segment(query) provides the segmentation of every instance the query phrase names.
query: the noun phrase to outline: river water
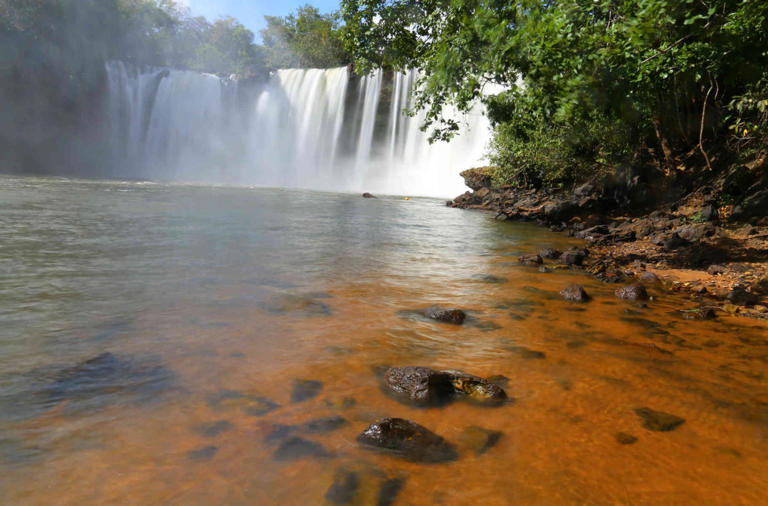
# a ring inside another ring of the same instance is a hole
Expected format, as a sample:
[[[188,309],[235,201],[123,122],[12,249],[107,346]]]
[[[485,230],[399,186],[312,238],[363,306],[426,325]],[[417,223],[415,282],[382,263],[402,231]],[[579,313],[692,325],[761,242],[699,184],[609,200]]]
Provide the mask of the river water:
[[[265,189],[18,178],[1,178],[0,193],[0,504],[323,504],[338,496],[326,495],[339,473],[354,472],[351,504],[675,504],[763,504],[768,477],[768,332],[765,324],[721,315],[714,321],[687,321],[678,312],[693,303],[652,290],[655,299],[644,308],[614,299],[612,287],[565,268],[546,273],[516,264],[516,255],[577,243],[533,225],[495,222],[489,214],[446,208],[440,200],[395,198],[363,199],[356,195]],[[404,405],[382,393],[378,371],[393,364],[458,369],[481,376],[506,375],[505,390],[516,401],[492,409],[460,402],[422,410]],[[414,420],[457,445],[460,458],[450,463],[420,464],[361,448],[354,439],[371,422],[390,415]],[[453,326],[409,317],[408,311],[436,304],[468,309],[471,324]],[[299,459],[279,458],[279,431],[289,430],[320,446]],[[648,431],[635,411],[643,407],[684,417],[685,423],[668,432]],[[503,433],[497,444],[480,455],[464,435],[471,425]],[[595,299],[584,306],[561,302],[556,293],[569,282],[580,282]],[[633,444],[619,444],[618,432],[637,438]],[[306,422],[331,417],[331,424]]]

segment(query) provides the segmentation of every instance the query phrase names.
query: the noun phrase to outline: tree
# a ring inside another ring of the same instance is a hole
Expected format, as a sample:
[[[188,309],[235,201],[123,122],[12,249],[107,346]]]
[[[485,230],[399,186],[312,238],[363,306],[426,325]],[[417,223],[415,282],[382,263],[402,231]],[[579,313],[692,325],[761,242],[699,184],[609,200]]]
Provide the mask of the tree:
[[[296,13],[285,17],[264,16],[268,26],[260,32],[264,43],[267,65],[273,68],[306,67],[325,68],[345,65],[352,60],[345,49],[341,34],[339,13],[322,14],[314,7],[306,5],[297,9]]]

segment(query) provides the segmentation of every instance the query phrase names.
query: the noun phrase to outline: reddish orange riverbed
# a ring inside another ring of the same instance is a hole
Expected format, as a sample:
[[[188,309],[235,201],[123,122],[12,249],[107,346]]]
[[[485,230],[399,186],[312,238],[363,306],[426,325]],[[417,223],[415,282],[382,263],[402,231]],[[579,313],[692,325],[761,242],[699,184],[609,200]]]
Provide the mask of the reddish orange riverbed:
[[[542,272],[515,264],[515,254],[564,244],[567,240],[529,227],[524,240],[500,244],[482,254],[467,254],[453,264],[435,260],[430,249],[402,256],[394,266],[370,251],[366,269],[356,278],[346,275],[344,261],[302,288],[261,287],[261,302],[249,302],[255,284],[244,280],[198,286],[205,297],[169,294],[165,304],[142,307],[126,333],[144,338],[100,341],[77,355],[86,358],[105,348],[119,357],[153,353],[175,375],[173,386],[155,402],[113,402],[73,416],[66,400],[40,414],[4,424],[5,439],[15,445],[0,476],[0,501],[4,504],[321,504],[337,473],[351,469],[361,478],[351,504],[376,504],[384,481],[398,479],[401,486],[392,503],[402,505],[463,504],[765,504],[768,485],[768,328],[765,324],[721,315],[714,321],[685,321],[677,311],[691,304],[650,290],[656,298],[644,309],[614,298],[614,288],[572,271]],[[493,408],[458,402],[439,408],[419,409],[399,403],[382,392],[376,370],[387,365],[415,365],[462,370],[480,376],[504,375],[509,379],[504,389],[516,402]],[[395,416],[413,420],[457,444],[459,460],[440,464],[416,464],[359,447],[354,438],[376,419]],[[336,414],[350,422],[335,431],[301,436],[322,445],[329,455],[284,462],[274,460],[275,444],[266,440],[277,425],[298,423]],[[432,304],[466,308],[481,325],[457,326],[403,318],[397,312]],[[471,425],[503,432],[500,441],[481,456],[461,444],[461,432]],[[278,407],[256,417],[239,402],[212,404],[211,399],[225,389],[269,399]],[[670,432],[646,430],[634,410],[645,407],[684,417],[686,422]],[[561,301],[556,293],[569,282],[580,282],[595,299],[584,306]],[[292,382],[298,378],[323,382],[319,395],[302,402],[290,402]],[[490,284],[471,276],[491,273],[507,282]],[[619,431],[638,438],[633,444],[619,444]],[[221,432],[202,429],[222,420]],[[241,273],[241,266],[221,268],[223,273]],[[34,349],[24,359],[34,366]]]

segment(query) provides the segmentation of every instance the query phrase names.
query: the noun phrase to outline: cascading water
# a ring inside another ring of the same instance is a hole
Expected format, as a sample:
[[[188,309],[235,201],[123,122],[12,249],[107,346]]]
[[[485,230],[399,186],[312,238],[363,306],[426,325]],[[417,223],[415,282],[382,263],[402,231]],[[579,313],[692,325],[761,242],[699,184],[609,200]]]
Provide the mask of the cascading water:
[[[452,142],[430,144],[420,128],[424,114],[406,115],[417,76],[416,71],[386,75],[380,71],[356,80],[346,68],[278,70],[254,94],[252,85],[194,72],[152,68],[138,69],[117,61],[107,64],[109,88],[113,161],[112,177],[310,188],[322,190],[439,196],[452,196],[465,190],[459,171],[482,163],[489,138],[489,124],[480,107],[461,118],[464,128]]]

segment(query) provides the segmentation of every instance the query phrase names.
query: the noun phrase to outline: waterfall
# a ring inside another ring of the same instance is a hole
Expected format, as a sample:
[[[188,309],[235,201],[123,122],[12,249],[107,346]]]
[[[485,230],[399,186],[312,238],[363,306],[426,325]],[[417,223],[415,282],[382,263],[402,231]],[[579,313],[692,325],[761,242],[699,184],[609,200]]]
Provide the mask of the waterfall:
[[[480,106],[462,116],[455,116],[463,128],[451,143],[428,143],[428,134],[420,130],[425,114],[406,115],[418,75],[415,71],[394,74],[377,71],[363,78],[352,77],[347,69],[287,69],[274,72],[265,83],[255,85],[189,71],[153,68],[136,68],[118,61],[107,64],[111,144],[113,157],[109,176],[114,177],[306,188],[322,190],[450,197],[465,190],[459,171],[482,164],[489,136],[489,124]]]

